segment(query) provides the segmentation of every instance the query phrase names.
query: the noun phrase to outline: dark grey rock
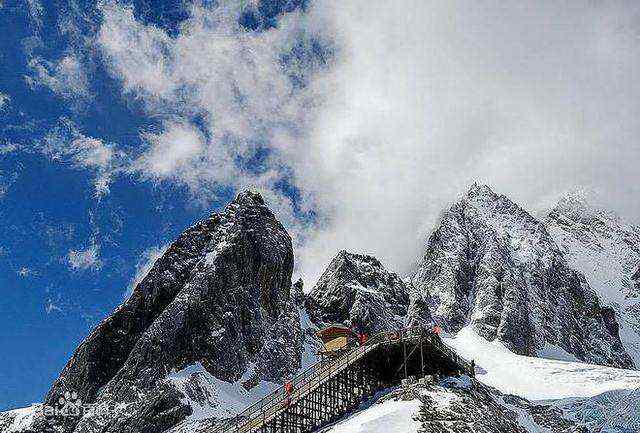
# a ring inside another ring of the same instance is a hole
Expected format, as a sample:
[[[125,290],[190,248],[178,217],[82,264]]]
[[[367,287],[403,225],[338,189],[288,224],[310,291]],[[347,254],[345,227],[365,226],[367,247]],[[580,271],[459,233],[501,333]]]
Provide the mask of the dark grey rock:
[[[66,420],[64,429],[81,433],[162,432],[177,424],[190,414],[189,398],[175,388],[167,378],[169,373],[199,362],[214,378],[230,382],[238,381],[245,373],[250,372],[254,384],[264,380],[279,381],[300,369],[303,339],[298,308],[290,298],[293,257],[291,239],[257,193],[247,192],[241,194],[222,211],[188,229],[154,265],[150,272],[133,291],[131,297],[97,327],[79,347],[47,395],[46,402],[53,405],[60,394],[70,390],[77,392],[84,402],[100,407],[116,403],[117,409],[104,414],[91,414],[73,422]]]
[[[449,378],[442,381],[440,385],[418,386],[408,390],[395,392],[409,394],[405,398],[420,400],[421,405],[415,420],[419,422],[418,433],[528,433],[534,431],[553,433],[574,433],[577,425],[564,417],[562,411],[549,405],[532,403],[525,399],[516,396],[504,394],[475,380],[465,380]],[[459,387],[455,382],[464,382]]]
[[[380,262],[374,257],[349,253],[342,250],[331,262],[309,295],[307,301],[308,310],[315,322],[324,324],[341,323],[355,328],[359,331],[371,334],[386,330],[399,329],[404,328],[409,302],[409,290],[406,285],[397,275],[386,270]]]
[[[417,290],[425,294],[434,302],[433,315],[436,321],[448,331],[455,332],[470,324],[481,336],[491,341],[497,339],[518,354],[536,356],[549,344],[560,347],[580,359],[589,362],[620,367],[630,367],[634,364],[620,341],[614,317],[601,304],[583,275],[569,267],[564,257],[542,223],[537,220],[506,197],[495,193],[486,186],[474,185],[464,197],[445,212],[438,227],[428,240],[423,257],[411,281]]]

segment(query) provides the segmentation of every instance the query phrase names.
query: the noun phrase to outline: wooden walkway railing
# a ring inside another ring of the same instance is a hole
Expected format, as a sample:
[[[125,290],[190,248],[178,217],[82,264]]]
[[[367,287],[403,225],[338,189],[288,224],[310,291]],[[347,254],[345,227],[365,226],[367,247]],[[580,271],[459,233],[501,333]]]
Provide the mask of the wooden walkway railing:
[[[422,328],[409,328],[396,332],[383,332],[374,336],[363,345],[353,348],[331,360],[318,362],[299,374],[290,382],[292,386],[290,393],[282,386],[247,408],[233,418],[223,421],[211,430],[210,433],[247,433],[259,431],[282,431],[274,428],[268,430],[264,429],[274,418],[304,399],[310,393],[317,389],[371,352],[385,345],[412,342],[427,340],[431,347],[460,367],[460,371],[470,371],[470,364],[445,345],[439,337],[432,332]],[[302,429],[295,431],[306,431]]]

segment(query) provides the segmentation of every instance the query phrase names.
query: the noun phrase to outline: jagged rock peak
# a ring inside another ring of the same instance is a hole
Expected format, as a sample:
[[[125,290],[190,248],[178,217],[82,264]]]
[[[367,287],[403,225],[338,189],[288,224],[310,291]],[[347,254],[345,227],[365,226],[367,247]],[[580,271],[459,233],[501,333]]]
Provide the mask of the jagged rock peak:
[[[92,414],[79,420],[67,420],[64,430],[70,432],[95,433],[127,432],[164,431],[190,414],[189,398],[171,379],[169,373],[182,371],[191,366],[200,366],[216,380],[234,382],[243,378],[248,388],[264,380],[276,382],[293,373],[300,367],[303,341],[298,307],[291,300],[291,279],[293,268],[293,252],[291,238],[257,192],[246,191],[241,193],[221,211],[187,229],[156,262],[125,302],[93,330],[78,348],[47,395],[46,403],[53,405],[64,392],[75,392],[84,403],[119,406],[118,411],[107,414]]]
[[[564,256],[543,224],[505,196],[496,194],[487,186],[474,184],[462,198],[444,213],[440,223],[427,242],[424,255],[411,281],[417,292],[422,294],[433,303],[434,319],[449,331],[456,332],[469,324],[481,335],[489,340],[497,339],[518,354],[533,355],[543,354],[550,346],[559,347],[585,361],[620,366],[631,366],[631,361],[620,341],[615,320],[602,306],[583,275],[569,267]]]
[[[549,213],[548,218],[554,218],[560,220],[572,221],[578,223],[595,225],[600,224],[614,225],[618,226],[624,224],[621,218],[616,213],[603,208],[595,203],[595,198],[587,193],[581,191],[569,192],[563,196]]]
[[[634,359],[636,365],[640,366],[640,294],[640,282],[634,276],[639,276],[640,256],[640,227],[629,224],[614,213],[603,209],[597,204],[598,198],[579,192],[566,195],[548,214],[544,221],[547,228],[572,268],[584,273],[590,285],[597,293],[602,303],[614,309],[622,343]]]
[[[490,186],[476,182],[474,182],[469,188],[463,197],[469,198],[484,197],[490,199],[495,199],[499,197],[493,190]]]
[[[351,264],[357,266],[364,263],[367,263],[374,267],[379,268],[383,268],[383,266],[377,258],[373,256],[353,253],[348,252],[345,250],[341,250],[331,262],[339,262],[342,264],[350,263]]]
[[[373,333],[385,330],[402,328],[409,303],[409,290],[404,282],[394,273],[387,271],[377,258],[367,255],[355,254],[344,251],[340,251],[331,262],[309,295],[307,305],[313,319],[318,323],[343,323],[357,328],[364,332]]]
[[[261,194],[257,191],[251,190],[250,189],[238,193],[235,199],[227,205],[227,207],[242,206],[266,206],[263,198]]]

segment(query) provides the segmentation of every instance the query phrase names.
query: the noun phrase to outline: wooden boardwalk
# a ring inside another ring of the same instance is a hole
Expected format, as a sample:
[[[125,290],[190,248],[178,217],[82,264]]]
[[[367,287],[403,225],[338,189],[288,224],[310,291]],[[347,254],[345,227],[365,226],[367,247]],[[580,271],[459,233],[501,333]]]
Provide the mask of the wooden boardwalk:
[[[255,432],[308,433],[331,423],[353,410],[380,390],[400,384],[402,379],[410,376],[421,377],[427,374],[452,374],[471,373],[471,366],[443,343],[437,334],[422,328],[410,328],[395,332],[387,332],[376,335],[365,344],[354,348],[329,361],[318,362],[294,378],[290,392],[281,387],[245,410],[237,416],[216,426],[210,433],[250,433]]]

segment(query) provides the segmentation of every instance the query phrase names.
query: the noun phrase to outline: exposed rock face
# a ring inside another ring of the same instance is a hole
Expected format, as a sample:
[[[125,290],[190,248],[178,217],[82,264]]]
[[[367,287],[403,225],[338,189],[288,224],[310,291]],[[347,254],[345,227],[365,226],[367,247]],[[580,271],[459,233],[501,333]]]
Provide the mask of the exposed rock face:
[[[478,433],[525,433],[529,432],[568,433],[578,432],[576,423],[564,418],[561,410],[547,405],[534,404],[525,399],[516,396],[503,394],[494,389],[464,377],[460,379],[446,379],[439,386],[433,385],[412,390],[421,403],[416,419],[421,424],[417,433],[457,433],[461,432]]]
[[[386,330],[400,329],[404,327],[409,301],[409,290],[406,285],[396,274],[388,272],[376,258],[370,256],[353,254],[342,250],[331,262],[309,295],[307,301],[308,309],[314,321],[325,324],[340,323],[355,327],[360,331],[371,334]]]
[[[95,400],[98,389],[111,380],[124,364],[141,336],[153,323],[184,287],[189,280],[193,269],[200,260],[206,247],[211,240],[215,228],[219,223],[219,217],[215,215],[198,223],[184,232],[156,262],[147,275],[135,289],[129,299],[98,325],[93,331],[80,345],[47,395],[45,403],[53,405],[60,395],[69,390],[74,390],[83,401],[90,402]]]
[[[424,255],[411,281],[416,289],[432,298],[435,305],[434,318],[447,330],[455,332],[470,324],[480,335],[489,340],[498,339],[516,353],[534,356],[541,354],[548,345],[557,346],[585,361],[622,367],[632,367],[631,359],[623,347],[617,334],[614,318],[604,309],[583,275],[571,268],[544,225],[504,196],[497,195],[489,187],[474,185],[465,196],[445,213],[439,226],[428,240]]]
[[[602,302],[610,308],[613,316],[619,324],[619,332],[623,344],[635,361],[636,366],[640,366],[640,268],[640,228],[626,223],[614,214],[592,205],[584,196],[573,194],[565,197],[550,211],[545,221],[548,230],[572,267],[584,273],[591,287],[596,291]]]
[[[241,194],[222,211],[188,229],[154,265],[150,272],[134,290],[132,296],[96,328],[79,347],[47,395],[46,402],[53,405],[64,391],[76,391],[83,402],[104,408],[117,403],[117,409],[83,416],[74,428],[67,420],[65,430],[78,432],[161,432],[171,427],[193,412],[185,395],[167,379],[170,374],[195,364],[202,365],[213,379],[229,382],[247,379],[247,387],[262,381],[280,381],[300,368],[303,340],[298,309],[290,298],[293,257],[291,239],[257,193],[246,192]]]

